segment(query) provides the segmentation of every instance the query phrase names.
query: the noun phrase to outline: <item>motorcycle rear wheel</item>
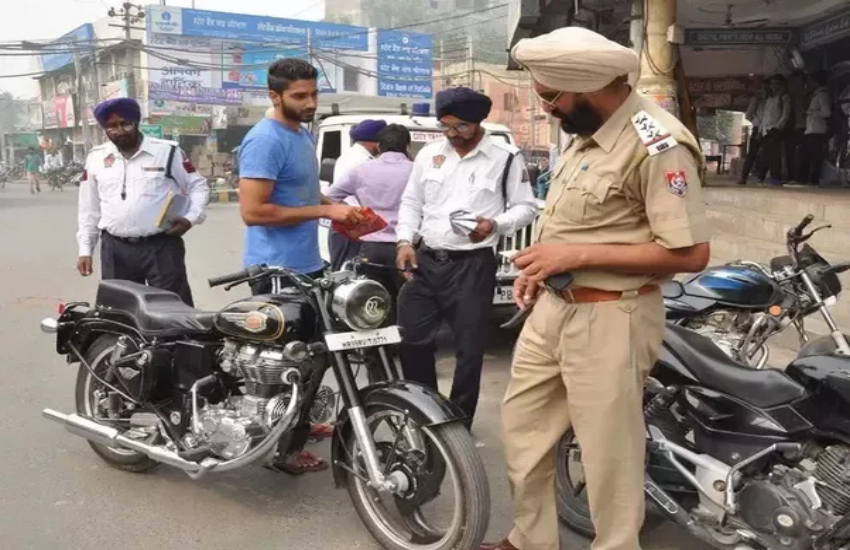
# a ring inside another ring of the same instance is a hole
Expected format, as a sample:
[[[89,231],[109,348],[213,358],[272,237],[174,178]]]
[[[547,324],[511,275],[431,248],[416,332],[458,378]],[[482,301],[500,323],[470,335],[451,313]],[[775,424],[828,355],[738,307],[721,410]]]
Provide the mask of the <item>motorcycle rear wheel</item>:
[[[149,472],[160,464],[145,455],[128,449],[112,447],[87,441],[89,445],[96,454],[109,465],[121,470],[136,473]],[[75,397],[77,414],[98,420],[105,423],[103,419],[98,419],[94,392],[103,386],[98,380],[94,378],[86,366],[81,364],[79,368],[76,384]],[[109,359],[118,338],[109,334],[100,337],[92,344],[84,355],[86,361],[99,378],[103,379],[109,366]]]
[[[477,452],[469,431],[459,422],[431,427],[418,427],[410,420],[406,425],[418,432],[417,438],[425,442],[425,447],[440,452],[439,465],[433,456],[424,460],[434,470],[443,470],[437,476],[441,480],[451,475],[454,479],[454,494],[456,502],[451,526],[445,532],[434,529],[424,523],[421,506],[409,517],[397,513],[395,518],[388,518],[386,510],[379,510],[381,495],[371,488],[363,478],[367,476],[361,460],[347,459],[347,465],[360,475],[346,474],[346,484],[353,506],[367,529],[376,541],[386,550],[457,550],[478,548],[482,543],[489,525],[490,513],[489,484],[483,462]],[[374,421],[384,415],[405,416],[400,411],[380,406],[367,408],[367,423],[373,432],[377,429]],[[360,453],[352,433],[346,445],[349,457],[359,457]],[[423,501],[422,506],[429,503],[440,494],[439,489],[431,489],[435,492]],[[386,461],[381,459],[381,466],[387,471]]]
[[[572,450],[580,450],[572,427],[564,435],[559,442],[557,447],[556,478],[556,491],[558,514],[562,522],[573,531],[592,540],[596,535],[592,520],[586,495],[583,491],[583,482],[575,482],[569,468],[574,460]],[[647,509],[644,523],[642,529],[642,533],[650,532],[664,522],[664,518],[651,512],[651,506],[647,502]]]

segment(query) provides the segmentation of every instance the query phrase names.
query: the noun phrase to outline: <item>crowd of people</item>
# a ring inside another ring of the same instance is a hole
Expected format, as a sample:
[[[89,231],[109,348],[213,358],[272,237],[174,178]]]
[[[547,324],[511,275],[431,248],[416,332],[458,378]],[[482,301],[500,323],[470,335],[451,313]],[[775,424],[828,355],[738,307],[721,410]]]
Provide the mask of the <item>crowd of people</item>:
[[[759,182],[774,186],[793,185],[819,186],[824,178],[823,170],[830,148],[830,139],[836,138],[833,142],[837,149],[846,142],[847,127],[846,122],[850,114],[850,105],[843,105],[830,90],[830,74],[826,71],[819,71],[809,74],[797,70],[787,78],[782,75],[774,75],[767,79],[764,91],[752,99],[745,115],[752,125],[744,166],[738,183],[745,186],[754,169]],[[850,93],[849,87],[838,99]]]
[[[555,495],[555,443],[572,426],[581,444],[597,550],[636,550],[644,512],[643,471],[645,448],[642,403],[643,384],[661,346],[665,317],[659,285],[677,273],[703,270],[709,259],[708,230],[699,177],[704,165],[696,138],[675,118],[628,86],[627,76],[639,67],[635,52],[586,29],[570,27],[518,43],[511,54],[531,75],[539,104],[574,138],[552,172],[552,182],[537,241],[511,259],[520,271],[513,290],[519,307],[529,313],[515,350],[509,384],[502,409],[502,433],[514,508],[514,528],[504,541],[482,545],[482,550],[555,550],[559,548]],[[436,96],[436,113],[443,136],[410,158],[410,133],[403,127],[367,120],[350,137],[360,145],[341,161],[328,195],[321,194],[314,138],[306,124],[314,120],[319,100],[317,69],[301,59],[278,59],[268,69],[271,112],[248,133],[238,151],[240,216],[246,227],[244,263],[282,266],[316,278],[325,273],[318,240],[320,219],[347,226],[361,222],[368,206],[387,220],[387,228],[365,238],[358,253],[398,267],[396,320],[404,336],[399,352],[404,377],[437,390],[436,336],[443,320],[452,326],[457,350],[455,372],[449,399],[457,405],[469,430],[474,428],[497,264],[495,250],[498,239],[532,223],[538,210],[522,156],[516,148],[490,136],[482,126],[493,105],[490,97],[469,88],[446,89]],[[186,274],[183,234],[202,222],[210,187],[175,143],[143,135],[139,130],[141,115],[137,101],[121,98],[98,105],[94,115],[109,139],[89,154],[79,199],[78,270],[84,276],[92,275],[95,245],[101,241],[101,275],[153,285],[179,294],[188,305],[194,303]],[[330,436],[334,427],[302,420],[270,468],[295,475],[327,468],[325,459],[303,449],[308,440]],[[150,214],[176,193],[186,196],[186,208],[165,222]],[[559,287],[550,277],[572,273],[573,284]],[[259,282],[251,288],[256,295],[272,290]]]

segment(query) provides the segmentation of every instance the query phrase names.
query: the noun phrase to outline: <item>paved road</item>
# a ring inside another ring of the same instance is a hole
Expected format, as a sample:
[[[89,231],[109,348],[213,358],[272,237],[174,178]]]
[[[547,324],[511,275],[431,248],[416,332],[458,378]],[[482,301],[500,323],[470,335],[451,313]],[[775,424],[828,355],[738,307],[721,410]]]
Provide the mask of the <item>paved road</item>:
[[[52,352],[53,340],[38,331],[38,321],[54,312],[59,301],[93,298],[97,280],[80,278],[75,271],[75,189],[31,197],[24,185],[12,185],[0,191],[0,282],[0,344],[4,380],[0,386],[0,447],[3,457],[0,479],[0,548],[11,550],[73,550],[179,548],[211,550],[305,548],[328,550],[376,547],[358,521],[345,492],[334,490],[328,472],[293,478],[254,468],[192,482],[182,473],[164,467],[149,475],[130,475],[104,466],[83,441],[40,417],[41,408],[50,407],[67,412],[72,410],[74,371]],[[205,288],[204,278],[238,269],[243,233],[234,205],[212,205],[207,222],[188,234],[188,261],[197,303],[206,308],[220,307],[236,296]],[[497,431],[498,404],[508,377],[507,345],[487,356],[483,403],[475,434],[485,445],[481,450],[490,475],[493,502],[490,536],[501,537],[510,525],[510,509]],[[648,536],[646,549],[700,548],[673,526]],[[562,548],[587,549],[587,542],[565,531]],[[450,360],[441,363],[450,370]]]

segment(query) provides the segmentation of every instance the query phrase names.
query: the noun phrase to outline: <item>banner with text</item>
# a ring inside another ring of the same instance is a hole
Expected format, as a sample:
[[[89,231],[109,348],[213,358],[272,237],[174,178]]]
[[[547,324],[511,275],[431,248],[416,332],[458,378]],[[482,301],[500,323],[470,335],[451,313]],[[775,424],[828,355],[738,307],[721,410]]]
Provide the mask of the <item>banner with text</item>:
[[[431,35],[396,31],[379,31],[377,37],[378,95],[384,97],[410,97],[431,99],[433,93],[433,41]]]

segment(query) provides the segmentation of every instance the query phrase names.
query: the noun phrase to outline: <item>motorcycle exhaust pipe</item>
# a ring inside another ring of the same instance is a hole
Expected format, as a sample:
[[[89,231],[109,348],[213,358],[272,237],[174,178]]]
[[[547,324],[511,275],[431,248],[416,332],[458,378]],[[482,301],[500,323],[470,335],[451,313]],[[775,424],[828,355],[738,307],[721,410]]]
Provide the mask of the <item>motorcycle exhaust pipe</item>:
[[[178,468],[192,474],[200,471],[209,469],[212,465],[203,465],[180,458],[176,453],[159,446],[154,446],[122,435],[117,429],[103,425],[92,420],[72,413],[67,415],[50,409],[44,409],[42,414],[46,418],[64,425],[68,432],[98,444],[109,446],[118,446],[141,453],[158,462]]]

